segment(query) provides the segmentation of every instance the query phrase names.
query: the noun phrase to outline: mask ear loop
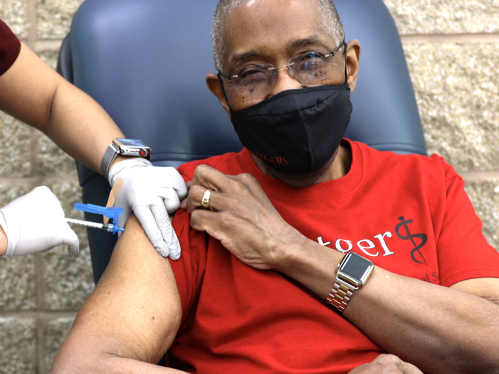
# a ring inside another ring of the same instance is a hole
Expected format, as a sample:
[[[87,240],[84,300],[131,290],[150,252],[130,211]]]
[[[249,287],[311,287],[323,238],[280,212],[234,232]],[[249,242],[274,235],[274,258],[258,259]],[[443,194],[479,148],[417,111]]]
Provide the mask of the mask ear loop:
[[[221,78],[221,72],[219,71],[217,75],[219,82],[222,88],[223,93],[227,103],[227,105],[230,111],[232,111],[232,109],[230,107],[229,101],[227,95],[226,95],[222,79]]]
[[[348,83],[347,66],[347,46],[344,40],[343,43],[343,44],[345,56],[345,83],[349,84]]]

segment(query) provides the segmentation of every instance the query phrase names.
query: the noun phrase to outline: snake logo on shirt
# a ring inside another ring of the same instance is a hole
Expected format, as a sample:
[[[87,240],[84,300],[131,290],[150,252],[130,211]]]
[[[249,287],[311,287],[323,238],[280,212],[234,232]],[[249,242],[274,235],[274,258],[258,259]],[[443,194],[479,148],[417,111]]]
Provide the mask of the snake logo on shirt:
[[[397,218],[402,222],[395,226],[395,232],[398,237],[403,240],[410,240],[414,246],[410,253],[411,259],[415,262],[419,264],[426,264],[426,260],[425,260],[423,255],[420,250],[427,242],[427,236],[424,234],[411,234],[407,225],[413,222],[413,220],[405,220],[403,216]],[[421,243],[417,245],[414,239],[415,238],[421,239]],[[416,252],[419,256],[419,257],[423,262],[419,261],[414,257]],[[404,230],[407,235],[403,235],[400,231],[403,226]]]

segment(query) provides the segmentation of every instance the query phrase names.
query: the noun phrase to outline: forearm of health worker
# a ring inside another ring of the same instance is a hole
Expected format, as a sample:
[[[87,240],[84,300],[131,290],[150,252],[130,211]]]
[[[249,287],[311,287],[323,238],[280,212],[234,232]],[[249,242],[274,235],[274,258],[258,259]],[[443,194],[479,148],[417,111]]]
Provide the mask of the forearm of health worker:
[[[102,158],[108,146],[114,138],[125,137],[112,119],[96,101],[64,79],[32,52],[29,48],[22,44],[19,56],[10,69],[0,77],[0,109],[44,133],[73,158],[99,173]],[[148,169],[137,177],[137,165],[132,163],[133,172],[127,172],[127,167],[121,167],[120,176],[124,181],[120,201],[125,212],[138,209],[143,211],[137,215],[149,238],[159,253],[166,257],[172,253],[177,259],[180,255],[180,248],[168,219],[163,218],[177,209],[180,201],[187,193],[183,180],[173,168],[165,172],[164,168],[153,168],[150,163],[141,163],[141,169]],[[155,194],[153,205],[144,206],[140,196]],[[119,157],[115,160],[111,171],[126,158]]]

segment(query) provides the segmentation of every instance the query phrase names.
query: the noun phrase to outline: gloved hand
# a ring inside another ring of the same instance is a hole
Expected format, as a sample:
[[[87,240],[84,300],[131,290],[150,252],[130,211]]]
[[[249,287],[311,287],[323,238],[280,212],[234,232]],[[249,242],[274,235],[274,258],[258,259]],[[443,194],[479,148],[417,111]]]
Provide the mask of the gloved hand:
[[[13,201],[0,210],[0,223],[7,237],[8,243],[5,257],[11,257],[25,255],[40,252],[45,252],[59,245],[63,244],[68,245],[68,251],[72,254],[77,254],[79,250],[79,241],[77,235],[69,226],[65,220],[65,215],[60,203],[56,196],[51,192],[49,188],[44,186],[36,188],[29,193]]]
[[[123,208],[124,214],[119,217],[118,226],[123,227],[132,210],[140,222],[149,239],[157,251],[164,257],[169,257],[174,260],[180,259],[181,248],[168,216],[179,208],[180,201],[187,196],[187,188],[183,179],[174,167],[155,167],[147,160],[140,158],[134,158],[129,160],[122,161],[114,165],[109,172],[108,179],[112,187],[121,177],[123,181],[121,190],[117,196],[114,206]]]

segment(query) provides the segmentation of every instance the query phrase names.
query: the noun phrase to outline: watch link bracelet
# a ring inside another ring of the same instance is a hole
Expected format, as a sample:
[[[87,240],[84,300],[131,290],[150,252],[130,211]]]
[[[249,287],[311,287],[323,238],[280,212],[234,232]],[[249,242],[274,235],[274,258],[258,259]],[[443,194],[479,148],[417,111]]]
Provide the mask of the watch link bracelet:
[[[134,139],[130,139],[116,138],[108,147],[102,159],[101,164],[101,171],[103,175],[107,180],[110,168],[112,164],[118,155],[124,156],[137,157],[143,157],[151,161],[151,150],[149,146],[144,145],[141,140]]]
[[[338,311],[343,312],[347,306],[353,294],[357,289],[362,288],[369,278],[374,268],[373,262],[355,253],[348,253],[338,266],[335,283],[326,301],[326,303],[335,307]]]

